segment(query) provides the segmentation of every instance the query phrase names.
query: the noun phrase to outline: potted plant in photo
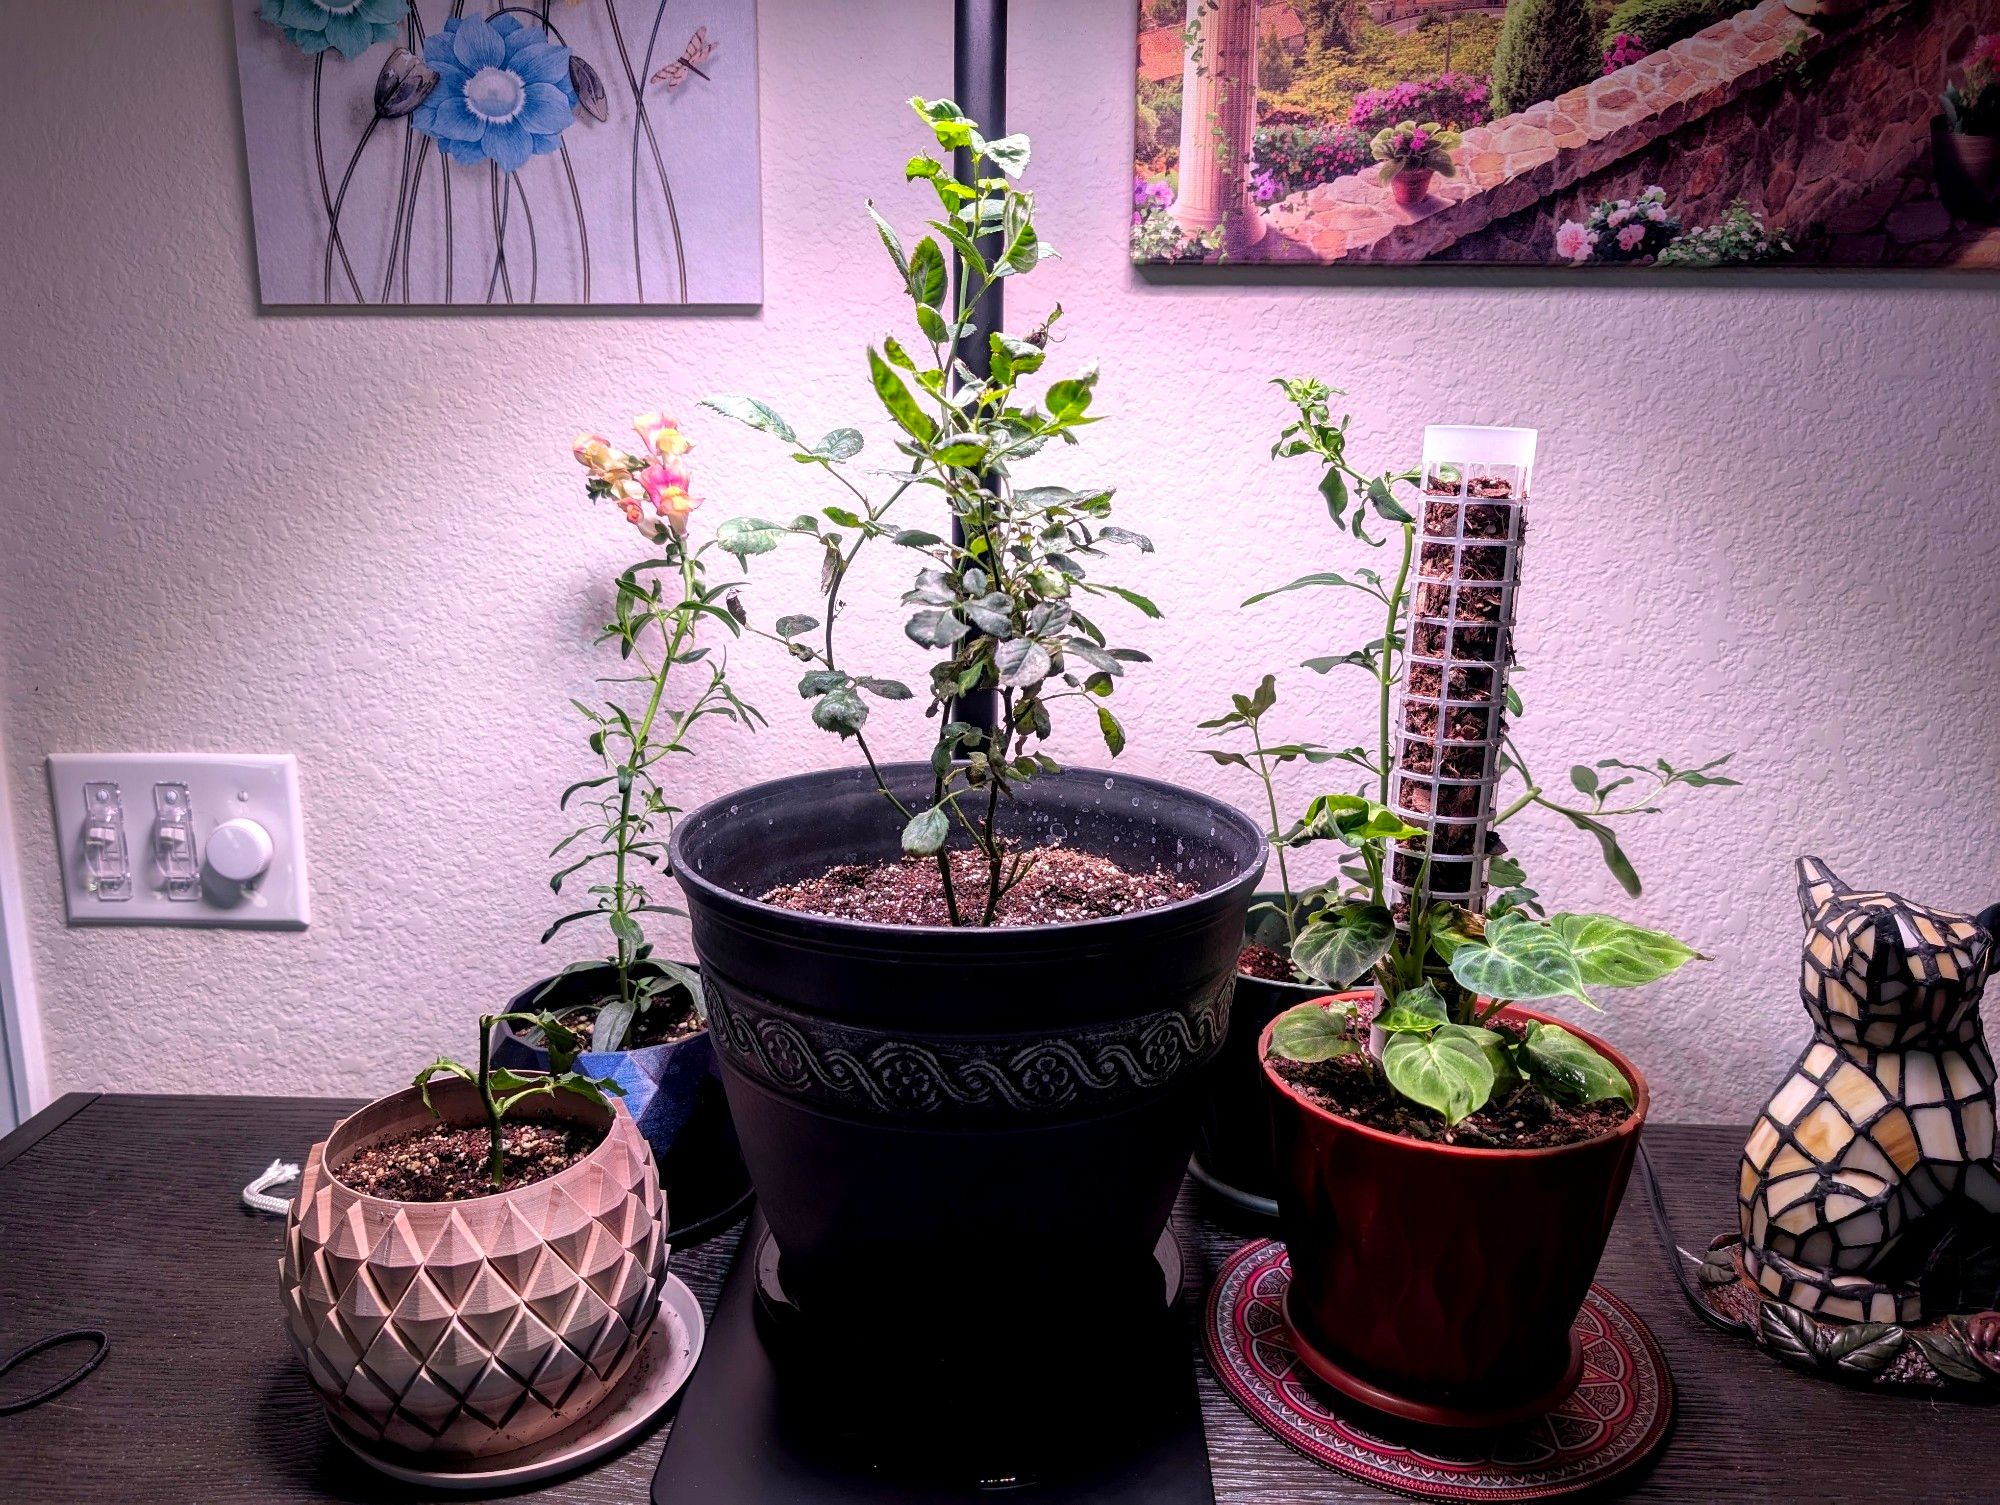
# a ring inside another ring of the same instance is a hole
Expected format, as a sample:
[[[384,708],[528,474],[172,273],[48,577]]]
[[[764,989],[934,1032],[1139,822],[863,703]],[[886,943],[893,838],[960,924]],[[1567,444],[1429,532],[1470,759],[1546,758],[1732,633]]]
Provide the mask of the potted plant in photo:
[[[1408,829],[1392,809],[1389,770],[1378,749],[1267,741],[1261,725],[1276,701],[1275,679],[1268,675],[1252,695],[1235,697],[1232,711],[1203,725],[1236,745],[1203,751],[1221,765],[1245,768],[1259,777],[1261,805],[1268,813],[1280,887],[1252,906],[1224,1050],[1212,1076],[1194,1168],[1202,1181],[1235,1204],[1275,1217],[1278,1173],[1272,1150],[1269,1096],[1259,1042],[1266,1025],[1286,1009],[1324,994],[1327,977],[1294,961],[1292,950],[1302,932],[1341,885],[1295,885],[1286,852],[1339,837],[1341,829],[1322,818],[1282,814],[1272,777],[1285,763],[1340,764],[1360,770],[1372,788],[1376,809],[1352,805],[1347,833],[1386,840]],[[1399,545],[1384,571],[1367,566],[1320,569],[1246,599],[1245,609],[1294,592],[1333,589],[1359,596],[1379,630],[1361,647],[1312,657],[1301,666],[1323,675],[1359,672],[1371,682],[1379,746],[1389,745],[1396,692],[1403,681],[1420,543],[1418,519],[1397,500],[1397,489],[1420,481],[1419,471],[1363,475],[1346,460],[1347,416],[1334,423],[1327,404],[1336,394],[1317,381],[1278,381],[1297,413],[1273,446],[1273,458],[1313,457],[1322,466],[1319,490],[1338,533],[1367,548],[1383,546],[1368,530],[1371,515]],[[1557,815],[1594,838],[1611,874],[1636,897],[1639,878],[1613,827],[1620,821],[1658,811],[1660,796],[1680,789],[1730,785],[1717,762],[1684,771],[1660,764],[1641,769],[1610,758],[1573,766],[1575,799],[1544,788],[1530,777],[1516,749],[1497,761],[1506,801],[1489,823],[1496,830],[1533,809]],[[1510,856],[1496,855],[1490,868],[1495,883],[1524,901],[1533,901],[1524,870]],[[1347,885],[1364,889],[1372,880],[1359,854],[1349,853],[1343,865]],[[1414,666],[1419,691],[1436,688],[1438,669],[1427,663]],[[1518,709],[1519,693],[1509,693],[1505,703]]]
[[[1690,769],[1609,759],[1573,766],[1561,797],[1534,777],[1506,722],[1521,704],[1506,680],[1533,435],[1525,430],[1433,429],[1439,449],[1416,473],[1363,477],[1345,460],[1346,422],[1332,423],[1320,383],[1285,383],[1300,412],[1280,452],[1316,455],[1332,479],[1324,488],[1334,519],[1364,539],[1372,523],[1398,542],[1394,574],[1358,571],[1322,582],[1365,593],[1382,612],[1383,635],[1344,659],[1376,680],[1378,715],[1374,744],[1335,755],[1365,775],[1364,788],[1312,799],[1289,844],[1334,841],[1344,854],[1341,877],[1315,891],[1291,954],[1300,971],[1336,990],[1372,983],[1370,992],[1297,1005],[1265,1027],[1260,1049],[1272,1099],[1282,1224],[1293,1272],[1285,1311],[1302,1362],[1345,1395],[1411,1420],[1490,1426],[1546,1411],[1575,1385],[1579,1364],[1570,1333],[1622,1194],[1649,1099],[1643,1077],[1605,1042],[1518,1004],[1562,997],[1596,1007],[1589,989],[1641,985],[1669,975],[1698,954],[1672,936],[1603,914],[1550,913],[1496,830],[1529,808],[1554,813],[1593,838],[1619,884],[1636,896],[1640,885],[1610,821],[1655,810],[1669,790],[1731,785],[1718,760]],[[1521,788],[1503,807],[1494,792],[1510,779]],[[1396,488],[1415,483],[1419,496],[1406,507]]]
[[[550,1063],[543,1040],[512,1027],[522,1010],[552,1013],[584,1041],[583,1070],[617,1081],[630,1114],[657,1156],[682,1224],[672,1234],[683,1243],[748,1205],[748,1183],[703,1014],[702,983],[694,966],[656,956],[644,929],[649,916],[683,913],[660,898],[672,821],[679,812],[662,780],[671,759],[690,755],[703,723],[726,722],[754,729],[762,717],[734,692],[721,657],[697,639],[704,619],[741,631],[725,602],[737,582],[710,578],[714,539],[697,545],[689,536],[691,443],[674,419],[656,411],[634,421],[644,452],[617,451],[601,435],[581,434],[573,444],[591,500],[610,500],[656,552],[617,577],[612,619],[597,641],[618,646],[618,672],[602,681],[611,692],[600,704],[573,703],[588,725],[588,746],[602,768],[565,789],[560,805],[588,815],[550,854],[563,863],[549,883],[556,894],[583,889],[591,902],[556,919],[541,937],[545,944],[577,925],[602,925],[609,955],[575,962],[518,993],[496,1027],[495,1059],[505,1067],[546,1071]],[[669,692],[691,679],[694,688],[677,699]]]
[[[360,1444],[439,1459],[482,1458],[528,1446],[578,1422],[611,1393],[632,1363],[654,1322],[666,1266],[665,1204],[652,1157],[611,1081],[577,1069],[581,1039],[552,1014],[482,1017],[477,1067],[441,1058],[420,1072],[412,1085],[345,1118],[310,1152],[288,1220],[279,1269],[287,1330],[332,1421]],[[531,1029],[548,1043],[553,1071],[529,1076],[492,1062],[493,1033],[502,1022]]]
[[[1380,164],[1379,179],[1390,186],[1396,203],[1408,208],[1427,198],[1434,175],[1455,176],[1457,169],[1449,153],[1461,144],[1461,134],[1434,122],[1405,121],[1378,131],[1369,144],[1373,158]]]
[[[1940,197],[1956,216],[1984,224],[2000,223],[2000,32],[1978,38],[1959,81],[1946,86],[1942,100],[1943,113],[1932,122],[1932,149]]]
[[[1108,702],[1141,652],[1114,644],[1107,610],[1159,615],[1151,601],[1099,573],[1109,549],[1151,550],[1144,537],[1114,524],[1110,488],[1029,483],[1016,472],[1046,446],[1069,447],[1093,420],[1094,369],[1042,380],[1057,308],[1029,333],[969,342],[974,306],[1003,279],[1016,284],[1050,254],[1020,179],[1030,154],[1023,136],[989,140],[948,101],[913,101],[940,151],[912,157],[906,173],[938,206],[912,245],[878,214],[881,241],[913,308],[917,340],[886,338],[867,352],[869,382],[898,433],[888,466],[862,465],[863,435],[842,426],[809,443],[768,403],[726,395],[709,404],[774,437],[839,490],[839,501],[786,522],[740,517],[721,526],[722,545],[748,559],[795,538],[820,556],[821,600],[763,630],[795,659],[812,722],[858,752],[861,763],[743,789],[680,820],[672,866],[686,893],[724,1079],[788,1296],[821,1333],[843,1330],[875,1352],[884,1311],[938,1313],[942,1346],[902,1371],[898,1403],[945,1408],[944,1430],[1087,1423],[1082,1374],[1054,1373],[1024,1334],[1088,1322],[1100,1333],[1162,1307],[1156,1251],[1191,1148],[1201,1073],[1221,1043],[1246,909],[1266,856],[1257,825],[1221,802],[1156,781],[1066,766],[1048,749],[1059,723],[1083,724],[1116,756],[1127,735]],[[916,687],[859,662],[840,632],[858,555],[872,546],[909,554],[903,634],[931,657]],[[957,150],[972,162],[962,177],[940,160]]]

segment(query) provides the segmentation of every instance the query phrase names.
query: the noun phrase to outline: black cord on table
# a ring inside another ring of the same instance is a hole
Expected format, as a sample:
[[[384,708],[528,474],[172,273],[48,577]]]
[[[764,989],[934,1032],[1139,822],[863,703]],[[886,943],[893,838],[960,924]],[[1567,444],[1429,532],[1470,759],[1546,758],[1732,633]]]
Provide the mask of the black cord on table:
[[[1638,1149],[1638,1163],[1645,1182],[1651,1214],[1665,1258],[1676,1282],[1689,1303],[1704,1321],[1721,1330],[1736,1333],[1749,1331],[1748,1325],[1717,1312],[1703,1299],[1682,1255],[1671,1229],[1661,1188],[1642,1139]]]
[[[37,1391],[18,1399],[0,1400],[0,1417],[32,1409],[62,1394],[91,1374],[109,1354],[109,1339],[104,1331],[92,1328],[80,1328],[54,1333],[28,1344],[0,1362],[0,1378],[34,1356],[71,1342],[88,1342],[94,1345],[91,1355],[70,1373]]]

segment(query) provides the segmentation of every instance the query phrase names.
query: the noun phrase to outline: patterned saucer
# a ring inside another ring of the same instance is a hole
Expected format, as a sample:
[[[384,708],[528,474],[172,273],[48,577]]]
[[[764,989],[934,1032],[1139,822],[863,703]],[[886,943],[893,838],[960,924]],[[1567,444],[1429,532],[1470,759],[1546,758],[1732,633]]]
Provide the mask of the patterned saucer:
[[[1337,1399],[1298,1362],[1280,1311],[1291,1273],[1283,1243],[1257,1240],[1236,1251],[1225,1264],[1211,1292],[1204,1329],[1208,1360],[1225,1389],[1261,1426],[1313,1460],[1370,1484],[1420,1499],[1485,1502],[1546,1499],[1593,1488],[1647,1460],[1663,1444],[1674,1413],[1674,1388],[1664,1355],[1638,1316],[1601,1287],[1593,1285],[1574,1329],[1584,1354],[1583,1378],[1576,1391],[1547,1417],[1490,1432],[1469,1434],[1402,1423]]]

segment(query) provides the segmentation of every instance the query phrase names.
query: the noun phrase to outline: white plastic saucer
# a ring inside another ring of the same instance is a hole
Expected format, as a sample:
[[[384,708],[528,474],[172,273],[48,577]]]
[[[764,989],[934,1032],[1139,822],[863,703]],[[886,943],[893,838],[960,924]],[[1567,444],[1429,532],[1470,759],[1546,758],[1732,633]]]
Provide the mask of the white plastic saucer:
[[[334,1436],[370,1467],[395,1479],[449,1491],[480,1491],[516,1487],[560,1476],[615,1451],[651,1424],[682,1389],[700,1355],[706,1326],[698,1300],[678,1277],[670,1273],[664,1277],[657,1316],[632,1365],[611,1396],[576,1424],[528,1447],[488,1457],[462,1460],[428,1459],[365,1440],[329,1417]]]

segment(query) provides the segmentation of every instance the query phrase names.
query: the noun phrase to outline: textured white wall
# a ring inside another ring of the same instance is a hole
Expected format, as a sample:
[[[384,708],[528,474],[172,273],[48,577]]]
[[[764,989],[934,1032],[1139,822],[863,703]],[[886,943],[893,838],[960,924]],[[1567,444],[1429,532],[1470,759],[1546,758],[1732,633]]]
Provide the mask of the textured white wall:
[[[893,0],[763,0],[767,305],[758,317],[271,317],[256,309],[228,22],[221,4],[43,3],[13,8],[0,245],[7,294],[0,588],[10,775],[55,1088],[348,1091],[388,1089],[440,1048],[465,1048],[470,1016],[547,968],[545,852],[564,827],[553,798],[584,760],[566,696],[588,690],[588,640],[631,543],[611,514],[582,504],[566,436],[722,388],[769,394],[803,431],[870,415],[860,351],[897,311],[861,199],[916,216],[899,164],[919,139],[901,99],[950,89],[949,6]],[[1344,558],[1302,469],[1264,458],[1282,410],[1268,376],[1313,371],[1352,390],[1364,460],[1407,461],[1426,421],[1525,421],[1544,430],[1522,637],[1525,747],[1558,775],[1569,756],[1736,753],[1746,789],[1698,798],[1629,837],[1649,893],[1623,904],[1583,836],[1544,822],[1516,844],[1566,907],[1608,906],[1689,937],[1718,960],[1614,1005],[1603,1027],[1647,1067],[1666,1116],[1745,1118],[1795,1047],[1797,918],[1788,867],[1802,850],[1931,902],[1976,907],[2000,897],[2000,705],[1992,493],[2000,284],[1814,276],[1668,284],[1458,276],[1220,285],[1148,282],[1125,262],[1132,8],[1121,0],[1016,4],[1011,124],[1034,134],[1048,236],[1065,254],[1015,293],[1019,315],[1065,303],[1058,363],[1102,358],[1101,423],[1063,474],[1117,481],[1128,516],[1161,550],[1126,573],[1171,613],[1141,641],[1162,661],[1121,690],[1133,768],[1250,799],[1197,753],[1192,723],[1278,668],[1287,728],[1335,745],[1366,736],[1366,689],[1287,668],[1369,630],[1339,597],[1296,595],[1241,613],[1251,591]],[[304,935],[64,929],[42,760],[53,749],[295,750],[302,761],[317,923]],[[746,652],[741,673],[775,723],[754,741],[721,736],[689,777],[684,802],[841,756],[804,718],[789,666]],[[705,521],[826,500],[761,436],[708,420],[698,436]],[[919,670],[884,594],[849,629],[878,642],[884,672]],[[808,604],[810,559],[756,572],[761,614]],[[1101,757],[1080,730],[1059,750]]]

